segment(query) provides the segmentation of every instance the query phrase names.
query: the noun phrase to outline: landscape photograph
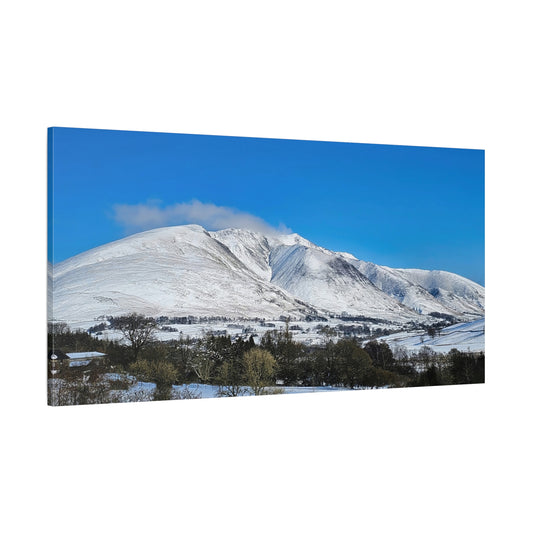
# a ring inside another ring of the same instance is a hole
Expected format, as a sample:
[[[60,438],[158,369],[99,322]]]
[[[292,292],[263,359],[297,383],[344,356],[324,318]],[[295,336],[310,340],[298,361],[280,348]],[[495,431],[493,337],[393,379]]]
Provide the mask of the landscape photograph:
[[[48,337],[47,356],[48,404],[55,406],[326,392],[485,383],[484,150],[84,129],[55,127],[48,129]]]

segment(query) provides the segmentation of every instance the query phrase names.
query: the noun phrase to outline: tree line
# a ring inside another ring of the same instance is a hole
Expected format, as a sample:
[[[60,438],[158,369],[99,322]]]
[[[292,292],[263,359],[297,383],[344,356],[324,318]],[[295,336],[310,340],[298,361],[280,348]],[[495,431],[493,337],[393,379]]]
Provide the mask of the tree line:
[[[200,339],[182,338],[165,342],[156,340],[154,334],[158,325],[154,319],[140,315],[133,314],[115,319],[113,326],[123,334],[123,341],[105,341],[83,332],[56,325],[49,330],[49,346],[60,352],[89,351],[100,351],[108,355],[103,360],[93,361],[86,367],[72,368],[67,364],[62,364],[62,374],[54,376],[56,386],[79,381],[78,386],[86,392],[76,403],[102,403],[102,397],[114,387],[126,389],[130,378],[155,383],[156,387],[152,399],[171,399],[173,395],[172,385],[198,383],[217,386],[219,396],[259,395],[282,392],[283,386],[326,386],[350,388],[407,387],[478,383],[484,383],[484,353],[475,354],[452,350],[447,354],[437,354],[426,348],[416,355],[399,352],[394,353],[386,343],[374,340],[364,343],[356,338],[342,339],[335,342],[331,340],[321,346],[308,346],[294,340],[288,322],[284,330],[269,330],[257,344],[253,336],[247,338],[208,334]],[[110,384],[103,376],[110,372],[123,377]],[[91,382],[94,390],[99,382],[102,389],[94,399],[90,396]]]

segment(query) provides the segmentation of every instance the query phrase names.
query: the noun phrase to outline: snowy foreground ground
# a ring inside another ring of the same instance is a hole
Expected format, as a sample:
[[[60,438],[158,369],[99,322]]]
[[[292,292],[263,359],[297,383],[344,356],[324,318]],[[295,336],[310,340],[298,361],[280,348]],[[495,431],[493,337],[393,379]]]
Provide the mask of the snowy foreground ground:
[[[435,353],[445,354],[454,348],[464,352],[477,352],[484,351],[484,319],[471,322],[452,325],[430,335],[426,330],[410,331],[400,331],[378,338],[387,342],[394,352],[398,349],[400,357],[403,353],[415,356],[419,352],[428,348]],[[103,390],[96,389],[96,392],[108,394],[105,401],[129,402],[150,401],[157,398],[176,399],[216,398],[228,391],[217,386],[194,383],[190,384],[174,385],[167,391],[157,390],[155,383],[138,381],[133,375],[106,373],[101,384]],[[294,330],[296,340],[313,344],[321,344],[328,341],[335,340],[335,336],[342,332],[333,330],[332,324],[328,324],[330,331],[326,333],[314,330],[313,324],[301,324],[302,329]],[[204,323],[203,325],[183,325],[175,331],[158,331],[159,335],[167,340],[185,335],[192,337],[203,337],[209,330],[210,326]],[[59,377],[53,377],[48,381],[52,391],[51,402],[54,406],[69,404],[69,384]],[[266,392],[272,394],[288,394],[326,392],[348,390],[341,387],[324,386],[320,387],[287,387],[279,385]],[[252,325],[227,324],[231,326],[232,336],[242,336]],[[122,335],[117,331],[103,330],[95,337],[122,340]],[[237,395],[242,396],[252,395],[251,391],[244,387]],[[84,365],[85,361],[70,361],[70,366]],[[288,324],[277,324],[277,331],[282,330]],[[262,336],[256,327],[256,342]],[[56,374],[57,370],[52,369],[52,375]]]
[[[219,386],[193,383],[185,385],[172,385],[173,392],[178,394],[186,392],[191,394],[191,397],[204,398],[218,398],[217,394],[219,390]],[[307,393],[326,392],[352,390],[341,387],[336,387],[324,386],[322,387],[276,387],[280,393],[287,394]],[[154,392],[156,387],[154,383],[142,382],[139,381],[128,390],[125,394],[130,395],[141,392],[145,392],[150,394]],[[246,396],[250,394],[245,392],[242,394]]]

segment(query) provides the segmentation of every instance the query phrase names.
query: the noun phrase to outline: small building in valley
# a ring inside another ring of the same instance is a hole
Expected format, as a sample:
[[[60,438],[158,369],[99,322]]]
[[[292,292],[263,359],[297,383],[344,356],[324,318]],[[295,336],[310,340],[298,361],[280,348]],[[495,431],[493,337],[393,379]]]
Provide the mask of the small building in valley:
[[[107,355],[96,351],[90,352],[70,352],[66,354],[70,361],[69,366],[84,366],[89,364],[92,360],[104,357]]]

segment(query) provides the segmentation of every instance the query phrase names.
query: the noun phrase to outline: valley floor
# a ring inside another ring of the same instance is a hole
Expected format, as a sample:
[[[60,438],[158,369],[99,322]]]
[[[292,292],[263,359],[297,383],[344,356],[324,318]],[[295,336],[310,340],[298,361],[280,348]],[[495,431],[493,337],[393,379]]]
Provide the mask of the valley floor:
[[[125,329],[116,318],[89,328],[72,330],[65,324],[51,324],[49,335],[49,401],[51,405],[76,405],[88,403],[131,402],[161,400],[207,398],[272,394],[295,394],[370,388],[411,387],[484,382],[484,319],[442,327],[411,324],[410,331],[397,326],[349,317],[311,322],[215,319],[210,320],[188,317],[189,324],[179,324],[181,320],[162,317],[158,320],[144,318],[146,326],[139,325],[139,316],[132,315],[132,330]],[[157,332],[158,339],[144,338],[144,343],[136,347],[133,343],[144,327],[153,328],[145,329],[147,335]],[[110,327],[122,327],[122,333]]]
[[[415,332],[402,332],[382,337],[378,340],[384,341],[391,346],[392,349],[401,347],[410,352],[416,352],[422,348],[427,347],[438,353],[447,353],[453,348],[464,351],[480,352],[485,350],[485,319],[480,319],[472,322],[456,324],[443,329],[433,337],[429,335],[423,329]]]
[[[407,329],[396,324],[353,322],[340,319],[330,319],[326,322],[291,321],[289,325],[293,340],[309,346],[320,346],[331,340],[335,341],[345,337],[356,336],[362,339],[377,338],[393,347],[403,348],[411,353],[416,352],[425,347],[430,348],[438,353],[446,353],[455,348],[459,350],[477,352],[485,350],[485,318],[457,324],[442,329],[433,338],[423,329]],[[200,323],[173,325],[157,330],[156,336],[159,341],[177,340],[183,338],[199,339],[209,334],[248,338],[252,335],[258,344],[267,331],[285,331],[286,323],[279,320],[266,321],[262,324],[256,321],[238,320],[236,321],[209,321]],[[110,329],[97,333],[97,338],[106,341],[120,341],[123,337],[122,333]],[[86,329],[95,324],[93,322],[76,324],[72,326]]]

